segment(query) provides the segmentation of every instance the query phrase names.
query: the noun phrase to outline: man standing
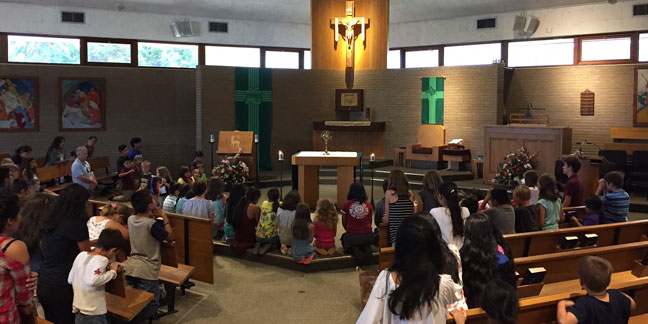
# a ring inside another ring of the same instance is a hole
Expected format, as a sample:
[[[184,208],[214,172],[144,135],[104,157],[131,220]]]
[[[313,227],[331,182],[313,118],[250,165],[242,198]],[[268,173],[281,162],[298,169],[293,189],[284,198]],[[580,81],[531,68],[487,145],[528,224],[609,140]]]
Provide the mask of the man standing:
[[[97,186],[97,182],[93,172],[92,172],[90,164],[86,161],[88,153],[86,146],[81,146],[76,149],[76,154],[77,158],[72,165],[71,170],[73,182],[79,184],[85,188],[89,190],[93,190]]]

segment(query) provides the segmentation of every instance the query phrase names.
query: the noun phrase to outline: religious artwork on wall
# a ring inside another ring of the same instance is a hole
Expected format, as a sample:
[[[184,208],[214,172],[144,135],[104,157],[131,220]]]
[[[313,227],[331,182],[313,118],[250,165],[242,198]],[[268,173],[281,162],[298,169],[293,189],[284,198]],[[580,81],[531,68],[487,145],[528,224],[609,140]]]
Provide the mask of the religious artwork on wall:
[[[106,126],[106,113],[105,98],[106,94],[105,79],[101,78],[59,78],[59,128],[61,131],[78,130],[105,130]]]
[[[334,46],[337,50],[338,41],[341,34],[346,43],[346,57],[345,80],[348,89],[352,89],[354,81],[355,55],[355,41],[359,35],[366,49],[366,40],[365,29],[369,27],[369,18],[355,16],[355,10],[354,1],[346,1],[346,13],[345,17],[339,17],[331,18],[330,23],[335,31],[334,42]],[[342,32],[340,32],[340,27],[342,27]],[[360,30],[356,30],[359,26]]]
[[[246,68],[241,68],[237,67],[235,70],[235,126],[238,131],[251,131],[258,136],[258,147],[257,151],[258,167],[260,171],[271,170],[270,150],[271,140],[272,118],[272,69]]]
[[[647,100],[648,94],[648,68],[637,68],[635,79],[635,97],[634,122],[634,126],[648,126],[648,104]]]
[[[38,112],[38,79],[30,77],[9,77],[0,77],[0,131],[38,131],[39,127]]]
[[[422,78],[421,115],[421,124],[433,124],[444,125],[444,87],[445,77],[428,77]]]
[[[363,89],[336,89],[336,111],[342,112],[355,111],[363,111]]]

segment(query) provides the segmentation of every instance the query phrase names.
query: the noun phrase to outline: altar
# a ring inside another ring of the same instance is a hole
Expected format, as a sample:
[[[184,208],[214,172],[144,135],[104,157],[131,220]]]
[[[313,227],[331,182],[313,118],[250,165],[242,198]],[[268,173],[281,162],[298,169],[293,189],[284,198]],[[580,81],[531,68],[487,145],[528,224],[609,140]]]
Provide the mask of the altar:
[[[378,159],[385,159],[385,122],[357,121],[315,121],[313,124],[313,136],[312,141],[314,150],[324,150],[324,143],[321,139],[321,133],[328,130],[332,137],[328,144],[330,150],[361,152],[366,156],[370,156],[373,152]]]
[[[330,151],[328,155],[321,151],[303,151],[292,155],[292,165],[298,166],[298,190],[303,202],[307,203],[311,209],[315,209],[319,196],[319,166],[337,166],[337,205],[339,209],[345,201],[350,186],[354,180],[354,167],[360,165],[361,161],[359,154],[356,152],[350,152]]]

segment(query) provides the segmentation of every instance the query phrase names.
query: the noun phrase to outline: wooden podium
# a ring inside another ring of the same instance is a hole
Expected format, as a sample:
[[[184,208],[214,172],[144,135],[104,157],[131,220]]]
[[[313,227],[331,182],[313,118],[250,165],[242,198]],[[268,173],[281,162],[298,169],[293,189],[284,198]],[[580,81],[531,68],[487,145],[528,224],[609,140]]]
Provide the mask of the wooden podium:
[[[240,159],[245,163],[246,163],[249,169],[249,179],[256,179],[257,175],[257,152],[256,143],[254,143],[254,133],[250,131],[220,131],[219,135],[217,152],[219,161],[214,163],[216,165],[220,164],[220,159],[224,158],[227,155],[234,155],[240,151]]]
[[[292,165],[298,166],[298,190],[301,196],[303,202],[307,203],[311,209],[315,209],[319,196],[319,166],[337,166],[337,204],[339,208],[346,201],[346,197],[350,186],[353,182],[354,178],[354,167],[360,165],[360,159],[356,152],[329,152],[331,155],[325,155],[323,151],[302,151],[292,156]]]

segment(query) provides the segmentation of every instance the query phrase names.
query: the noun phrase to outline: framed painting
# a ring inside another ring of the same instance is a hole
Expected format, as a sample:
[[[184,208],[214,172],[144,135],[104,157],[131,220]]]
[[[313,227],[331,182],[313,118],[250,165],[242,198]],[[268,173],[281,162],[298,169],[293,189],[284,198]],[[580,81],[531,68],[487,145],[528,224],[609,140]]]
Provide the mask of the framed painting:
[[[69,78],[59,77],[59,128],[61,131],[94,130],[106,130],[106,94],[105,79],[101,78]]]
[[[635,79],[634,98],[634,112],[633,116],[634,126],[639,126],[648,127],[648,104],[647,100],[648,94],[648,66],[643,66],[636,69]]]
[[[342,112],[347,111],[363,111],[363,89],[336,89],[336,111]]]
[[[38,97],[38,79],[34,77],[0,76],[0,132],[27,132],[39,130]]]

